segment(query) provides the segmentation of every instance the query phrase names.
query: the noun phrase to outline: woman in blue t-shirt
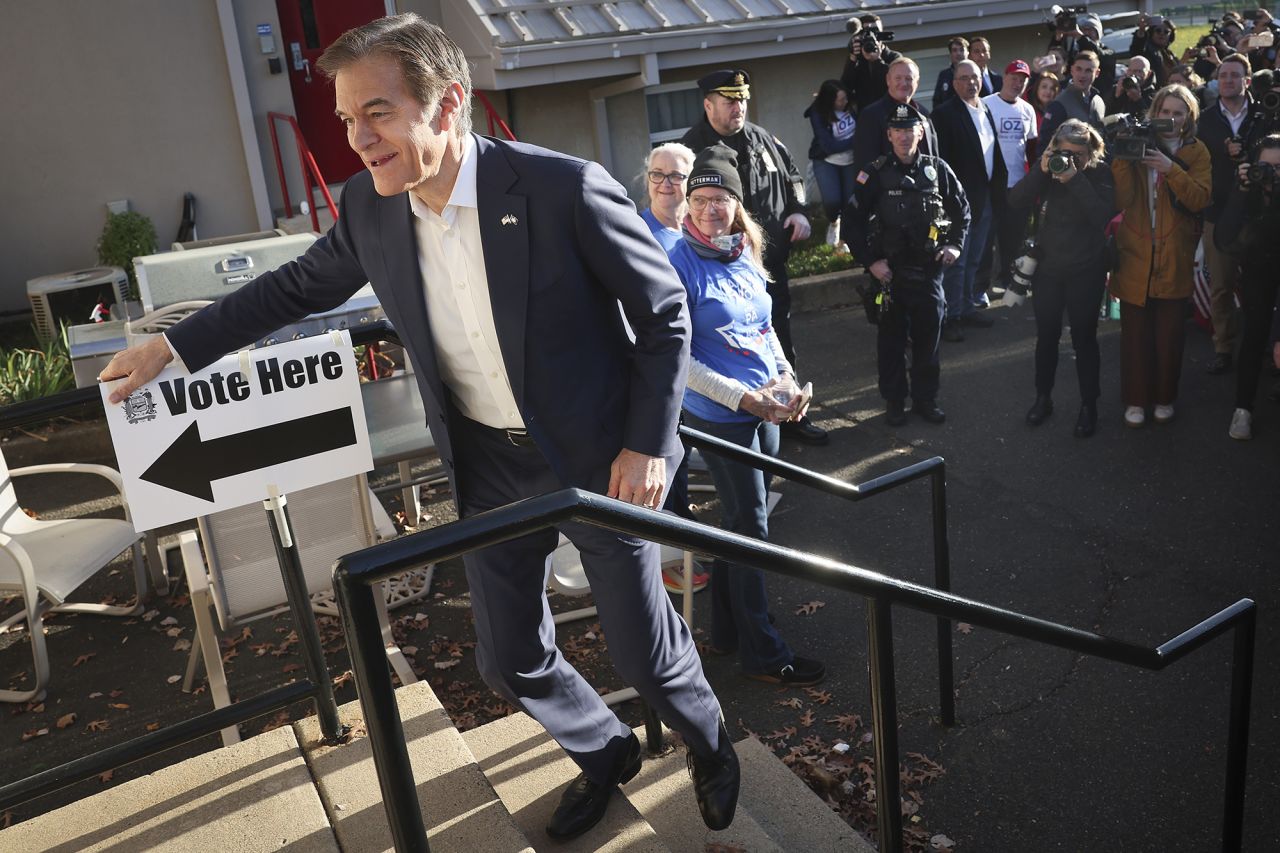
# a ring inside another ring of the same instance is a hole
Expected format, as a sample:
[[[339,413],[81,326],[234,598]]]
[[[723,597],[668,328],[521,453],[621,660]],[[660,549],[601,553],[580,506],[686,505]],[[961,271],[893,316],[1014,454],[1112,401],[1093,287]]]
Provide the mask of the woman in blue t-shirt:
[[[774,457],[779,451],[779,423],[804,415],[808,394],[797,387],[792,370],[771,325],[771,304],[762,259],[764,235],[741,204],[742,186],[734,151],[720,142],[697,155],[688,178],[688,214],[682,225],[683,239],[670,253],[670,259],[686,288],[692,322],[690,377],[683,401],[684,421],[690,427]],[[770,623],[763,571],[751,567],[717,561],[712,570],[712,651],[722,653],[737,652],[745,676],[790,687],[816,684],[826,675],[822,663],[795,655]],[[763,472],[708,452],[704,455],[721,502],[723,526],[733,532],[763,540],[768,538],[768,478]]]
[[[644,176],[650,205],[641,214],[654,236],[665,251],[669,253],[682,239],[680,225],[686,214],[686,191],[685,182],[694,161],[694,152],[682,143],[673,142],[660,145],[651,150],[646,160]]]

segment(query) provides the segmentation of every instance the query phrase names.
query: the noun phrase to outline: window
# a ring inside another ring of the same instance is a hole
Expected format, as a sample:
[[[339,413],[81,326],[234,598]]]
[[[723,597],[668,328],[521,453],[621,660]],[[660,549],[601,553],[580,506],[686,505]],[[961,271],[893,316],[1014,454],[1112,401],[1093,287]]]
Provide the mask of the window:
[[[646,100],[650,142],[652,146],[681,139],[684,135],[704,114],[701,94],[695,83],[683,82],[652,87],[646,90]]]
[[[931,112],[934,107],[933,100],[934,90],[939,72],[950,65],[949,51],[945,48],[911,51],[908,55],[916,61],[920,69],[920,80],[915,100]]]

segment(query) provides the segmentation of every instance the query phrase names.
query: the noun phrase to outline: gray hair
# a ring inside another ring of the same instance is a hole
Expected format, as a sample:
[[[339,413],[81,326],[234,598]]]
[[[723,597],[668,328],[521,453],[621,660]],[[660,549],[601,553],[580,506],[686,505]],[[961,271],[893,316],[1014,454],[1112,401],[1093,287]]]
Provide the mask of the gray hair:
[[[435,105],[451,83],[457,82],[463,90],[463,99],[455,125],[459,138],[471,131],[471,84],[469,67],[461,49],[440,27],[411,12],[399,15],[381,18],[347,31],[326,49],[316,64],[317,69],[331,79],[351,64],[375,56],[384,56],[397,61],[411,94],[423,106]]]
[[[1061,124],[1049,142],[1051,150],[1059,148],[1061,141],[1088,147],[1089,157],[1084,169],[1093,168],[1102,162],[1105,151],[1105,143],[1100,133],[1091,125],[1079,119],[1068,119]]]
[[[662,153],[668,154],[677,160],[685,163],[691,168],[696,154],[687,146],[678,142],[668,142],[657,146],[650,150],[645,160],[644,168],[646,172],[651,168],[655,155]]]

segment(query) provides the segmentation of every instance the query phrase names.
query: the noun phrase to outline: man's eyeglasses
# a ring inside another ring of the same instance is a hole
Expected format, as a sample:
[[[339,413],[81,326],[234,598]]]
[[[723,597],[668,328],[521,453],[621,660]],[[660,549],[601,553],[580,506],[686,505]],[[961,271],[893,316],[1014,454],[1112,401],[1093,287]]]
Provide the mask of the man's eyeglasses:
[[[700,211],[706,209],[709,205],[717,209],[723,210],[727,208],[734,199],[728,195],[723,195],[714,197],[698,196],[689,198],[689,205],[693,210]]]
[[[665,173],[655,170],[647,172],[649,182],[656,185],[666,182],[673,186],[683,184],[688,176],[679,172]]]

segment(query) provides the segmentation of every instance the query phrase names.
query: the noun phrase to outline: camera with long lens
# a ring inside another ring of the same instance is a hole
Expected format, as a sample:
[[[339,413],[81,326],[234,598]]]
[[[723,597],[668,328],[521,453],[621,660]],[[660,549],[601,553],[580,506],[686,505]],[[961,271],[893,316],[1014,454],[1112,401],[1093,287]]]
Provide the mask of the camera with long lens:
[[[1049,11],[1056,29],[1063,32],[1076,31],[1078,24],[1078,17],[1088,12],[1087,5],[1063,6],[1054,4]]]
[[[1030,292],[1033,278],[1043,254],[1032,236],[1025,240],[1018,258],[1013,261],[1010,272],[1011,281],[1003,296],[1002,301],[1005,306],[1015,306],[1023,304]]]
[[[1258,186],[1264,184],[1273,179],[1276,174],[1276,167],[1269,163],[1263,162],[1259,162],[1251,165],[1247,171],[1247,181],[1250,186]]]
[[[895,37],[894,31],[879,31],[873,28],[865,28],[855,36],[859,49],[866,53],[878,52],[881,48],[883,43],[893,41]]]
[[[1069,171],[1075,166],[1075,162],[1071,152],[1064,149],[1056,149],[1049,156],[1047,164],[1048,170],[1052,175],[1060,175]]]
[[[1172,131],[1175,123],[1170,119],[1159,119],[1145,120],[1129,114],[1117,114],[1105,117],[1103,129],[1108,153],[1112,159],[1121,160],[1139,161],[1144,159],[1150,149],[1159,148],[1158,141],[1159,137]]]
[[[1270,89],[1256,99],[1256,107],[1250,118],[1251,129],[1247,138],[1251,141],[1256,140],[1272,133],[1280,131],[1280,89]]]
[[[1131,76],[1124,76],[1121,80],[1122,89],[1127,92],[1140,92],[1141,87],[1137,79]]]

